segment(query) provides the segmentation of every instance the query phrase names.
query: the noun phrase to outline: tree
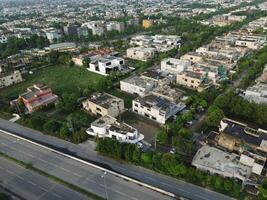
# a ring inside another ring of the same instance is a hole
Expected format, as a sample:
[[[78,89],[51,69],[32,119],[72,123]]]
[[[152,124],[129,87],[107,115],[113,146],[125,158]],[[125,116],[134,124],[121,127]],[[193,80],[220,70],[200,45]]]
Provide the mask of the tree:
[[[36,129],[40,131],[44,130],[43,129],[43,124],[45,123],[45,119],[44,118],[41,114],[37,113],[33,113],[31,117],[29,123],[31,128],[32,127],[34,129]]]
[[[57,123],[57,122],[53,120],[50,120],[44,124],[43,129],[44,131],[50,134],[58,133],[56,132],[58,131],[60,127],[59,123]]]
[[[166,144],[168,140],[168,136],[167,133],[166,133],[163,131],[159,131],[156,136],[157,141],[161,144]]]
[[[212,106],[208,109],[207,118],[206,116],[206,121],[207,125],[213,127],[217,127],[220,123],[221,120],[224,116],[224,114],[222,110],[216,106],[212,105],[214,106]]]
[[[70,112],[74,111],[76,106],[76,102],[77,96],[73,93],[66,93],[66,92],[62,94],[61,101],[59,103],[59,107],[61,107],[64,111],[69,112]]]
[[[91,59],[88,57],[86,58],[84,58],[82,62],[84,67],[88,68],[90,63],[91,63]]]
[[[60,138],[64,139],[65,140],[69,139],[71,135],[69,131],[68,126],[65,124],[63,124],[60,129],[59,134]]]
[[[141,155],[141,159],[143,163],[147,164],[151,164],[152,162],[152,153],[148,152],[143,153]]]

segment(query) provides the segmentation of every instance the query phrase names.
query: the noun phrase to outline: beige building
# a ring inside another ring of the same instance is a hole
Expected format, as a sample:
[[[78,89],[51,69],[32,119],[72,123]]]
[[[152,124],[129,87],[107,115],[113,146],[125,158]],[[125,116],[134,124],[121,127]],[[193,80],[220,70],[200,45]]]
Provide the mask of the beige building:
[[[21,74],[19,71],[15,71],[11,73],[8,73],[0,74],[0,88],[1,88],[13,85],[14,84],[19,83],[23,81]]]
[[[99,92],[95,93],[88,99],[83,102],[83,108],[88,111],[94,114],[95,115],[103,116],[110,115],[108,116],[116,117],[124,111],[124,103],[123,99],[116,97],[107,93],[102,93]]]
[[[152,25],[153,27],[154,22],[152,21],[154,20],[147,19],[143,20],[142,24],[145,29],[150,28]]]
[[[186,72],[179,74],[177,74],[176,79],[177,84],[182,85],[189,88],[196,90],[199,92],[203,91],[204,90],[209,87],[209,84],[205,84],[204,81],[204,77],[200,74],[195,72],[187,71]],[[211,81],[209,80],[208,80],[209,82]]]
[[[202,55],[198,53],[194,52],[190,52],[180,57],[181,60],[188,60],[192,62],[193,63],[197,63],[202,61],[203,59]]]
[[[137,60],[146,61],[155,57],[156,51],[156,49],[154,48],[137,47],[136,47],[131,48],[127,49],[127,57],[133,59]]]

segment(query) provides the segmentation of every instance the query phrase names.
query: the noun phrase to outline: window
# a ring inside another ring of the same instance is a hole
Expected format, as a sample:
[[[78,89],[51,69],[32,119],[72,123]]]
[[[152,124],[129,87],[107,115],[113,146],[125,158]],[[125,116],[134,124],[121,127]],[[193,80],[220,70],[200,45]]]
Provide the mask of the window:
[[[135,103],[134,105],[135,107],[139,107],[139,105]]]
[[[149,115],[145,113],[146,118],[147,117],[151,117]]]
[[[120,61],[120,65],[121,65],[125,62],[122,61],[124,60]]]
[[[105,64],[107,65],[105,66],[110,66],[111,64],[111,62],[109,62]]]
[[[191,83],[194,83],[194,80],[191,80]]]
[[[100,112],[101,112],[101,109],[97,107],[96,110]]]
[[[155,120],[156,120],[156,117],[153,117],[152,115],[152,119]]]

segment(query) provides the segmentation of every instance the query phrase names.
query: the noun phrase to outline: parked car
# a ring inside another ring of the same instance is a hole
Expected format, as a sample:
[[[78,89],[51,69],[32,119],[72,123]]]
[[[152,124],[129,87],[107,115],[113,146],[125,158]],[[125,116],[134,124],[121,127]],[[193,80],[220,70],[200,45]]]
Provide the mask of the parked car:
[[[170,152],[171,154],[175,154],[176,152],[176,148],[171,148]]]

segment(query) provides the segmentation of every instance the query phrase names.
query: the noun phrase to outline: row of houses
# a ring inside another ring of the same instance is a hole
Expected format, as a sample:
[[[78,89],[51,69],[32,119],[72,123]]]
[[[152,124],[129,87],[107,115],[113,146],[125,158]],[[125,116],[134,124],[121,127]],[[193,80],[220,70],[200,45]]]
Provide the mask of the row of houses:
[[[229,119],[225,118],[220,122],[219,132],[212,131],[206,138],[206,144],[199,149],[192,160],[192,165],[201,170],[206,171],[212,174],[218,174],[224,177],[233,178],[241,181],[244,188],[249,192],[254,194],[258,194],[258,187],[266,176],[267,137],[267,131],[259,128],[252,127],[247,124]]]

